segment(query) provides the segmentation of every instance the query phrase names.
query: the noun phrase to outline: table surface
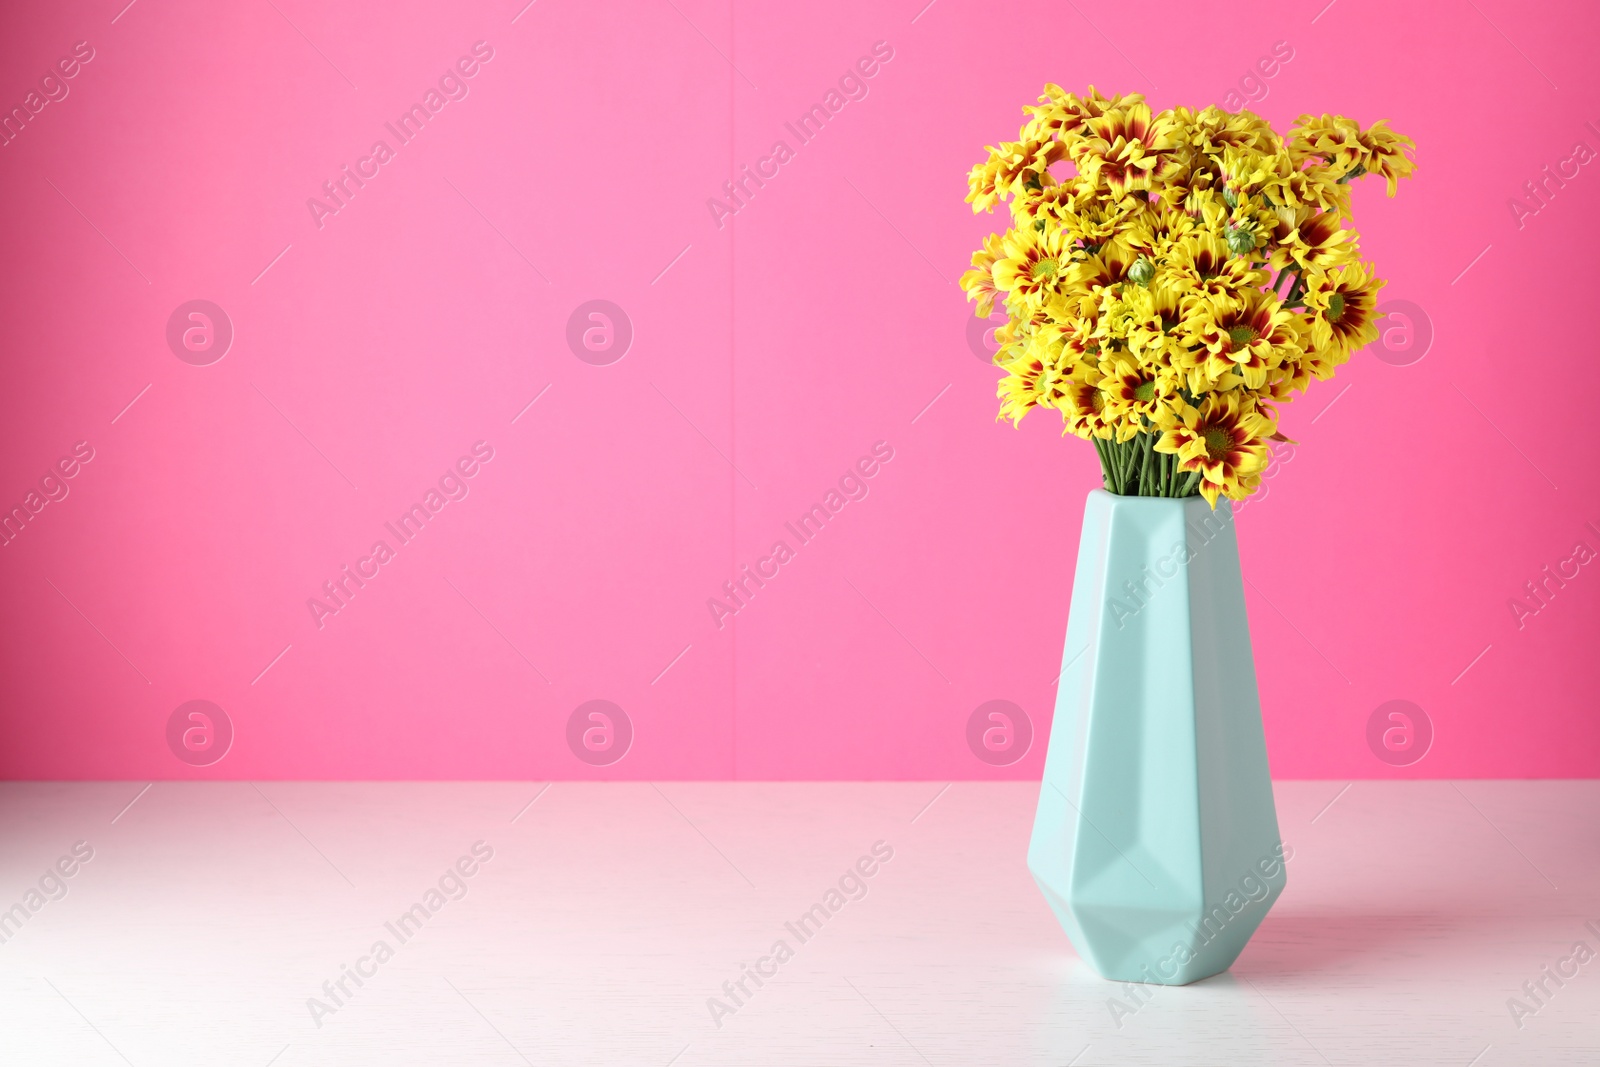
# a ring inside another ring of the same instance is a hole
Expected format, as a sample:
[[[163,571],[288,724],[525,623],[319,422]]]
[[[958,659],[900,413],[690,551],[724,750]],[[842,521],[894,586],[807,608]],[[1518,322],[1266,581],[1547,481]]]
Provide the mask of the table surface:
[[[1024,867],[1036,783],[0,783],[0,910],[19,905],[0,945],[0,1062],[90,1065],[579,1064],[695,1067],[701,1065],[1435,1064],[1453,1066],[1600,1064],[1600,956],[1600,851],[1600,781],[1356,782],[1277,782],[1279,821],[1291,853],[1287,889],[1231,972],[1188,987],[1131,987],[1100,980],[1074,953]],[[838,905],[825,922],[797,923],[815,905]]]

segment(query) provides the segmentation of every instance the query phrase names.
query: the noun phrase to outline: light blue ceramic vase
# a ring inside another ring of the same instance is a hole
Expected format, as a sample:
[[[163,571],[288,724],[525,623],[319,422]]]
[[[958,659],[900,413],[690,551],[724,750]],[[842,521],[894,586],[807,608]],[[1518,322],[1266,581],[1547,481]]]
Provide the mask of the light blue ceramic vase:
[[[1231,506],[1223,499],[1214,512],[1201,497],[1174,499],[1120,496],[1095,489],[1086,504],[1053,726],[1029,854],[1029,868],[1080,956],[1107,979],[1184,985],[1228,969],[1285,886],[1284,858],[1270,782]]]

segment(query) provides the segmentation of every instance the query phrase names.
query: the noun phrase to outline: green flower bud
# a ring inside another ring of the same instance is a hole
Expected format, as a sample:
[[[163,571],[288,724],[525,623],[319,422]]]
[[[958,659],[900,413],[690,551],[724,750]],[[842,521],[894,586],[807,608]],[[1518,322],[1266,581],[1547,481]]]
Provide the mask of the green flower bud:
[[[1235,192],[1225,188],[1222,194],[1224,201],[1230,209],[1236,208],[1239,202],[1239,198]]]
[[[1149,260],[1141,256],[1128,270],[1128,279],[1135,284],[1142,286],[1148,286],[1155,273],[1155,267]]]
[[[1252,252],[1256,246],[1256,236],[1245,229],[1230,229],[1226,235],[1226,242],[1230,250],[1237,255],[1242,255]]]

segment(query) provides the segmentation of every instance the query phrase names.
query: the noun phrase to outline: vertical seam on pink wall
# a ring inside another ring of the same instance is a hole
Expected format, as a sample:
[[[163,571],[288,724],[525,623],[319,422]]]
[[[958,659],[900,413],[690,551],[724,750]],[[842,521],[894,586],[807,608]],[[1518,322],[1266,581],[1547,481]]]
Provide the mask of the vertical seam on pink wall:
[[[737,227],[730,224],[729,293],[729,403],[730,423],[729,444],[731,460],[727,474],[729,498],[729,573],[737,574],[737,486],[735,480],[738,458],[737,388],[736,271]],[[736,0],[729,0],[729,23],[728,116],[729,120],[727,165],[730,176],[735,174],[736,101],[737,86],[735,79],[737,56]],[[738,689],[738,630],[736,619],[730,627],[730,778],[739,780]]]

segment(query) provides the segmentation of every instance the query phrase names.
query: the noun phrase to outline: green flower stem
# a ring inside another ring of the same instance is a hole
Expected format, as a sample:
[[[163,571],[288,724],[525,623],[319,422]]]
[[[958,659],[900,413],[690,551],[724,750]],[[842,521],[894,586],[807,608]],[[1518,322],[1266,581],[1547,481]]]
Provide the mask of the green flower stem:
[[[1116,461],[1111,451],[1110,443],[1101,439],[1090,437],[1100,459],[1104,487],[1109,491],[1118,492],[1118,483]]]
[[[1155,474],[1152,462],[1154,435],[1149,433],[1141,434],[1145,443],[1141,463],[1141,478],[1140,485],[1141,495],[1155,495]]]
[[[1152,430],[1127,441],[1095,438],[1093,442],[1101,461],[1103,483],[1108,491],[1116,494],[1174,498],[1182,498],[1196,495],[1203,476],[1201,472],[1184,472],[1176,454],[1155,451],[1159,432]]]

